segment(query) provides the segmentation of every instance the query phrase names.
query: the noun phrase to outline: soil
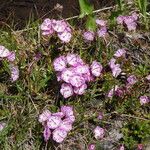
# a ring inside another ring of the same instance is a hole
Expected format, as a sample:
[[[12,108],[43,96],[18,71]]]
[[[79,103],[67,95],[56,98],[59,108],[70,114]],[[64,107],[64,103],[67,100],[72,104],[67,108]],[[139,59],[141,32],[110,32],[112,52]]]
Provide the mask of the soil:
[[[36,19],[48,17],[54,18],[58,18],[62,17],[64,18],[72,16],[79,14],[79,5],[78,0],[6,0],[0,0],[1,3],[0,8],[0,21],[7,22],[5,23],[16,25],[17,28],[21,28],[26,24],[29,19],[29,18]],[[115,0],[88,0],[93,4],[94,4],[95,9],[103,8],[104,7],[113,5]]]

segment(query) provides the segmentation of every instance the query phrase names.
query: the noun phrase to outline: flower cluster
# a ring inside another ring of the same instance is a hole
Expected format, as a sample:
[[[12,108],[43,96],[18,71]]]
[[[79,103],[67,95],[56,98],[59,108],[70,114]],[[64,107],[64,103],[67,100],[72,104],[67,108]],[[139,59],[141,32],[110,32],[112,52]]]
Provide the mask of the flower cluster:
[[[65,56],[61,56],[55,59],[53,63],[54,69],[58,72],[57,75],[57,79],[58,81],[62,81],[65,83],[62,83],[60,91],[64,98],[67,98],[73,95],[74,94],[80,95],[84,94],[86,89],[87,89],[87,83],[93,80],[95,76],[96,77],[99,77],[101,74],[102,69],[102,65],[99,62],[95,61],[92,62],[91,66],[90,66],[83,62],[83,61],[78,55],[69,53],[65,58]]]
[[[136,30],[138,17],[138,14],[134,12],[135,13],[131,13],[133,14],[129,16],[118,16],[117,19],[117,23],[123,25],[125,25],[129,31]]]
[[[42,35],[51,35],[55,33],[57,33],[57,34],[59,38],[62,42],[67,43],[71,40],[72,35],[71,33],[71,29],[68,23],[64,20],[58,20],[52,19],[46,18],[48,19],[45,19],[43,23],[42,23],[40,27],[42,31]]]
[[[18,66],[14,65],[13,62],[15,61],[16,55],[15,57],[15,52],[10,51],[6,48],[4,46],[0,45],[0,58],[3,59],[7,59],[5,60],[9,61],[10,64],[9,67],[11,74],[11,79],[13,82],[17,80],[19,77],[19,71]]]
[[[73,113],[73,108],[70,106],[63,106],[60,108],[60,112],[55,113],[51,113],[49,110],[45,110],[42,114],[39,115],[39,122],[42,123],[42,124],[44,128],[44,133],[43,131],[44,140],[47,142],[52,136],[52,139],[58,143],[62,143],[67,136],[68,132],[72,130],[72,125],[75,120],[75,117]]]
[[[96,19],[96,23],[98,27],[97,32],[97,36],[100,37],[105,37],[106,33],[107,33],[106,22],[106,21],[98,19]],[[96,34],[95,32],[89,30],[89,31],[84,32],[83,34],[83,38],[87,41],[93,41]]]

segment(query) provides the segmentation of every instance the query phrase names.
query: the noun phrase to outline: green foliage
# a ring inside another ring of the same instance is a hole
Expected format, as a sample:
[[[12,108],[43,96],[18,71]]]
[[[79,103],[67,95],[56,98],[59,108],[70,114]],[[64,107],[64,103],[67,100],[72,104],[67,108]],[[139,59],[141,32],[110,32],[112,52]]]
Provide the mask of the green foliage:
[[[150,125],[150,121],[136,120],[131,120],[128,124],[124,125],[126,126],[122,128],[122,131],[124,135],[123,137],[124,141],[125,144],[128,149],[135,149],[139,143],[148,144],[147,142],[150,140],[150,129],[149,131]]]
[[[79,18],[82,18],[87,16],[86,27],[87,30],[95,31],[96,30],[95,15],[93,14],[94,8],[88,1],[89,0],[79,0],[80,9],[80,13]]]

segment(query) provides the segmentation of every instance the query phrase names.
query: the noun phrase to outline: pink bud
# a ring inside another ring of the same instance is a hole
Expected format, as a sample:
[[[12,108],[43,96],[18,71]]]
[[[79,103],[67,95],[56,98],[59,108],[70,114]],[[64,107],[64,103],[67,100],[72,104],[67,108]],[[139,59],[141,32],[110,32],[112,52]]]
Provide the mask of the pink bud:
[[[16,81],[19,77],[19,71],[18,66],[14,66],[13,64],[10,64],[9,69],[10,67],[11,77],[12,82]]]
[[[45,126],[44,130],[43,135],[45,142],[46,142],[50,139],[51,133],[50,129],[46,126]]]

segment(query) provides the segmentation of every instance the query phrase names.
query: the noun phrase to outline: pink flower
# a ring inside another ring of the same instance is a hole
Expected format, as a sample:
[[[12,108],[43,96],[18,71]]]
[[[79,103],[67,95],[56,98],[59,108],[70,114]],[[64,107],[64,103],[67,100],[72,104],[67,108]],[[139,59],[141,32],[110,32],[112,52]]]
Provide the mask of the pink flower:
[[[137,79],[135,75],[130,75],[127,79],[128,84],[130,85],[134,85],[137,81]]]
[[[124,57],[126,53],[126,50],[124,49],[119,49],[115,52],[114,56],[118,57],[122,57],[123,56]]]
[[[64,32],[65,28],[66,30],[67,24],[64,20],[53,20],[52,25],[53,29],[57,32]]]
[[[101,74],[102,69],[103,69],[102,65],[98,62],[97,61],[93,61],[91,67],[91,71],[94,76],[99,77]]]
[[[110,98],[114,97],[112,96],[115,95],[115,93],[118,89],[118,85],[116,85],[109,91],[107,96]]]
[[[96,24],[100,26],[106,26],[106,21],[104,20],[96,19]]]
[[[46,126],[45,126],[44,130],[43,135],[45,142],[46,142],[50,139],[51,133],[50,129]]]
[[[72,122],[70,120],[66,119],[64,119],[60,125],[59,128],[60,129],[64,130],[68,132],[72,130]]]
[[[103,113],[101,112],[99,112],[98,117],[99,120],[102,120],[103,118]]]
[[[15,52],[10,52],[10,53],[7,57],[7,59],[11,62],[13,62],[15,59]]]
[[[61,71],[66,68],[66,58],[63,56],[59,56],[61,57],[56,58],[53,63],[53,64],[55,71]]]
[[[115,77],[117,77],[121,72],[122,71],[119,64],[116,64],[114,68],[112,68],[112,75]]]
[[[122,97],[125,91],[123,88],[118,88],[115,92],[116,95],[120,97]]]
[[[120,146],[119,150],[125,150],[124,146],[122,146],[124,145]]]
[[[59,37],[61,41],[66,43],[70,42],[72,35],[71,33],[66,30],[60,33],[58,33],[58,37]]]
[[[72,78],[75,74],[74,69],[72,68],[68,68],[63,70],[61,75],[61,79],[68,83],[70,83],[70,79],[72,79]]]
[[[19,77],[19,71],[18,66],[14,66],[13,64],[10,64],[9,69],[10,67],[11,77],[12,82],[16,81]]]
[[[51,112],[49,110],[45,110],[44,112],[43,110],[43,113],[39,115],[39,117],[38,121],[41,123],[42,123],[48,120],[51,115]]]
[[[67,136],[67,131],[66,131],[62,129],[57,128],[57,130],[56,128],[53,132],[53,140],[57,142],[58,143],[62,143],[63,141]]]
[[[80,65],[79,63],[79,65],[74,68],[76,69],[74,69],[76,74],[81,75],[90,73],[90,69],[88,65]]]
[[[42,23],[40,27],[42,31],[42,35],[52,35],[54,33],[54,29],[52,27],[52,20],[51,20],[48,18],[46,18],[43,23]]]
[[[56,129],[58,126],[59,128],[59,126],[62,122],[61,117],[55,116],[50,116],[47,121],[47,125],[49,129]]]
[[[143,150],[143,144],[138,144],[138,150]]]
[[[104,37],[105,36],[107,32],[107,28],[105,27],[103,27],[97,31],[98,37]]]
[[[142,105],[146,104],[150,102],[150,100],[148,96],[140,96],[140,104]]]
[[[124,16],[118,16],[117,19],[117,23],[119,24],[123,24],[124,20]]]
[[[109,65],[111,69],[115,67],[115,65],[116,59],[112,58],[109,63]]]
[[[95,144],[91,144],[88,146],[88,150],[96,150],[96,148]]]
[[[112,71],[112,75],[115,77],[117,77],[121,72],[122,71],[119,64],[115,64],[116,60],[117,59],[112,58],[109,63],[109,65]]]
[[[4,47],[5,46],[0,45],[0,56],[1,58],[8,57],[10,55],[10,51]]]
[[[74,93],[79,95],[83,95],[84,94],[86,89],[87,89],[87,85],[85,84],[84,84],[79,87],[74,87]]]
[[[59,72],[56,74],[57,80],[57,81],[61,81],[62,80],[61,76],[61,72]]]
[[[92,31],[87,31],[83,33],[83,38],[87,41],[93,41],[94,39],[95,33]]]
[[[71,77],[70,80],[70,84],[75,87],[79,87],[83,85],[84,83],[85,85],[85,81],[83,77],[79,75],[75,75]]]
[[[80,57],[78,55],[74,54],[68,53],[66,57],[67,61],[68,64],[72,66],[76,66],[80,64],[84,64],[84,63]]]
[[[94,129],[94,137],[98,140],[103,138],[105,133],[104,129],[98,126]]]
[[[146,78],[149,82],[150,80],[150,76],[149,74]]]
[[[61,106],[61,112],[63,112],[66,117],[74,116],[73,115],[73,107],[71,106]]]
[[[0,123],[0,132],[6,127],[6,123]]]
[[[67,98],[73,95],[74,93],[73,94],[73,89],[71,85],[69,84],[63,83],[61,86],[60,93],[64,96],[62,97]]]

